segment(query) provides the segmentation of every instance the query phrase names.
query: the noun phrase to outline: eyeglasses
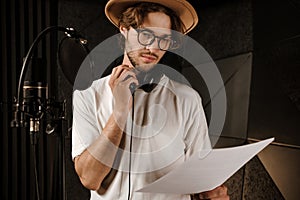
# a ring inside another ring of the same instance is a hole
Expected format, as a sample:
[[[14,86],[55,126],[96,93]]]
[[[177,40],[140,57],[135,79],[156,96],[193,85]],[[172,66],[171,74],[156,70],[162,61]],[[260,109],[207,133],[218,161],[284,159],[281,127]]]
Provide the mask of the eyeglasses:
[[[165,51],[169,49],[173,49],[178,48],[178,45],[176,45],[176,41],[171,39],[170,37],[171,37],[170,35],[162,36],[156,36],[151,30],[145,29],[134,29],[136,30],[138,34],[137,39],[138,37],[138,41],[141,45],[146,46],[153,44],[153,43],[157,37],[158,41],[158,45],[159,49]]]

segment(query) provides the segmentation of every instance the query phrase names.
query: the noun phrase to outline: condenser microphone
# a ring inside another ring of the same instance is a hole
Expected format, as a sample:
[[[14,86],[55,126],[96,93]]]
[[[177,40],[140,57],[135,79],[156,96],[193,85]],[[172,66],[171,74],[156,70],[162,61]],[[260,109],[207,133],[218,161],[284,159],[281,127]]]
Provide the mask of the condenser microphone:
[[[40,81],[25,81],[23,87],[23,92],[22,111],[29,114],[29,116],[38,117],[39,117],[45,108],[47,103],[48,95],[48,86],[46,82]]]
[[[14,107],[13,118],[11,122],[11,127],[28,127],[28,120],[25,119],[29,117],[35,119],[40,118],[47,105],[48,93],[48,85],[46,81],[46,77],[42,75],[46,68],[44,60],[40,58],[32,58],[32,64],[30,68],[27,72],[25,76],[25,80],[22,89],[22,95],[19,101],[15,100]]]
[[[43,109],[45,110],[46,102],[48,98],[48,88],[46,72],[47,68],[46,60],[42,58],[33,57],[32,59],[31,57],[31,65],[28,69],[25,75],[23,86],[22,91],[23,89],[22,96],[22,111],[24,111],[24,113],[29,113],[27,114],[31,117],[36,117],[40,116]]]

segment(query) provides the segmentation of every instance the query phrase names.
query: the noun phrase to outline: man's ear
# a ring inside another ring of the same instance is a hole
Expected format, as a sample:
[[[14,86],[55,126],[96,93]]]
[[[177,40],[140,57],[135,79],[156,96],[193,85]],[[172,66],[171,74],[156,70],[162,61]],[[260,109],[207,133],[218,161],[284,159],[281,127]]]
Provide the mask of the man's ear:
[[[121,34],[126,38],[127,36],[128,31],[126,27],[125,29],[125,27],[121,25],[119,28]]]

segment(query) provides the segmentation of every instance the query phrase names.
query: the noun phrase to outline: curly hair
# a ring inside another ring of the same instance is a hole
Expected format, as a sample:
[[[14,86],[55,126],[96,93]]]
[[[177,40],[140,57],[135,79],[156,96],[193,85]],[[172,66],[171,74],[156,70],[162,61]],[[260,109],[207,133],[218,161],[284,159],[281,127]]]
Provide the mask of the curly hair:
[[[184,25],[180,19],[176,14],[175,12],[168,8],[159,4],[153,3],[145,2],[143,3],[139,3],[134,5],[123,12],[119,19],[119,27],[121,25],[128,29],[131,27],[135,28],[139,28],[143,23],[144,22],[144,18],[150,13],[155,12],[161,12],[169,16],[171,21],[171,29],[179,32],[183,33],[184,29],[185,29]]]

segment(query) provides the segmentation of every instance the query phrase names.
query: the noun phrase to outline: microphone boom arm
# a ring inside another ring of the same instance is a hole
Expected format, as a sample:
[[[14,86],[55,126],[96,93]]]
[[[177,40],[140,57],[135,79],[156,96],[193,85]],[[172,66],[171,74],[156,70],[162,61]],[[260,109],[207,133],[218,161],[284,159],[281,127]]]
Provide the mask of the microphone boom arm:
[[[16,98],[17,104],[17,109],[21,102],[20,101],[22,95],[22,91],[21,89],[23,85],[24,79],[24,74],[27,70],[29,63],[30,58],[32,57],[33,53],[36,48],[38,44],[43,38],[47,34],[53,31],[61,31],[65,32],[68,37],[71,37],[80,38],[80,35],[72,28],[67,28],[60,26],[50,26],[52,27],[48,27],[45,29],[40,33],[38,35],[30,47],[26,56],[24,59],[21,71],[19,78],[17,94],[17,100]]]

